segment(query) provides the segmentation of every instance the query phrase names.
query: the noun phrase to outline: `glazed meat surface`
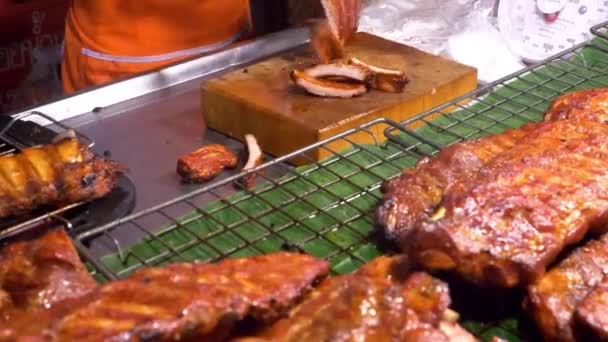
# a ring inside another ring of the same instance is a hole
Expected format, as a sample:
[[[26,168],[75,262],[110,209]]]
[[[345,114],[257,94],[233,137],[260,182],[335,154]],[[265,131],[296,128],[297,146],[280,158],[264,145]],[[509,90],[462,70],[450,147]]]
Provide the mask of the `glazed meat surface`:
[[[322,0],[321,3],[327,19],[316,25],[314,29],[311,43],[323,63],[328,63],[335,59],[340,58],[344,55],[344,49],[347,42],[356,31],[358,27],[359,17],[362,6],[362,0]]]
[[[604,229],[608,210],[608,126],[585,120],[577,121],[564,120],[541,123],[515,146],[497,156],[479,170],[466,191],[453,191],[445,196],[441,206],[428,221],[422,224],[411,241],[402,241],[402,247],[411,252],[414,258],[428,269],[457,271],[465,278],[478,284],[505,287],[514,287],[534,282],[543,274],[546,268],[565,247],[581,240],[591,227],[600,233]]]
[[[458,341],[475,341],[473,337],[453,322],[444,321],[450,300],[447,284],[424,273],[410,273],[411,264],[402,256],[395,257],[381,257],[367,264],[359,271],[351,275],[339,276],[325,281],[291,312],[288,318],[279,321],[255,338],[240,339],[241,342],[252,341],[382,341],[450,341],[457,336],[463,338]]]
[[[576,91],[557,98],[552,103],[545,115],[545,121],[554,121],[564,119],[575,120],[582,119],[594,121],[606,124],[608,121],[608,88],[599,88],[595,89]]]
[[[402,240],[408,238],[411,231],[420,223],[432,214],[443,199],[444,194],[466,190],[477,171],[486,163],[496,156],[512,147],[537,125],[533,123],[499,134],[487,136],[476,140],[458,143],[445,148],[434,158],[422,158],[414,168],[404,170],[400,176],[384,184],[383,189],[384,198],[376,213],[376,220],[390,240]],[[572,120],[588,120],[608,124],[608,87],[574,92],[555,99],[544,116],[545,121]]]
[[[226,168],[235,168],[238,163],[238,158],[236,154],[225,146],[220,144],[211,144],[203,147],[187,155],[182,156],[178,159],[177,166],[177,173],[182,177],[182,181],[186,183],[199,183],[208,181],[216,177]]]
[[[60,303],[52,310],[40,312],[31,312],[15,319],[26,322],[34,317],[47,316],[53,317],[44,334],[58,341],[104,341],[108,340],[137,341],[152,340],[159,341],[169,341],[195,339],[221,340],[228,337],[236,323],[248,317],[264,322],[280,318],[318,280],[328,274],[328,264],[307,255],[283,253],[262,256],[227,260],[216,264],[186,263],[175,264],[160,268],[151,268],[140,270],[127,279],[104,284],[81,298]],[[42,331],[23,330],[15,329],[11,337],[27,335],[39,337]]]
[[[444,194],[452,189],[459,189],[466,188],[465,184],[471,180],[479,169],[492,158],[502,152],[511,148],[530,131],[534,128],[534,123],[518,129],[509,130],[500,134],[484,137],[477,140],[454,144],[444,149],[435,157],[421,159],[414,168],[404,170],[401,175],[383,185],[384,200],[377,210],[376,215],[376,220],[383,229],[387,237],[392,240],[405,241],[416,226],[431,215],[440,203]]]
[[[30,315],[34,312],[45,312],[59,304],[75,298],[80,298],[95,289],[97,285],[82,262],[70,239],[63,229],[54,229],[33,240],[17,242],[7,245],[0,253],[0,292],[4,294],[0,300],[0,341],[10,337],[16,330],[23,331],[41,331],[50,323],[51,317],[45,314]],[[27,320],[19,319],[28,316]]]
[[[581,302],[577,308],[575,315],[574,329],[576,336],[579,341],[608,341],[608,278],[604,278],[602,282]]]
[[[68,298],[79,297],[87,293],[97,285],[82,262],[70,239],[63,229],[54,229],[31,241],[16,242],[4,247],[0,253],[0,286],[9,296],[13,307],[23,309],[48,307]]]
[[[601,239],[590,241],[583,246],[576,249],[561,262],[553,268],[536,283],[528,287],[528,294],[524,304],[525,309],[534,319],[546,341],[573,341],[572,320],[577,306],[602,280],[608,273],[608,235],[604,235]]]
[[[28,148],[15,155],[0,157],[0,219],[29,212],[41,206],[56,205],[62,205],[95,199],[107,195],[117,183],[119,177],[123,170],[117,163],[97,157],[91,150],[76,139],[65,139],[59,142],[44,146]]]

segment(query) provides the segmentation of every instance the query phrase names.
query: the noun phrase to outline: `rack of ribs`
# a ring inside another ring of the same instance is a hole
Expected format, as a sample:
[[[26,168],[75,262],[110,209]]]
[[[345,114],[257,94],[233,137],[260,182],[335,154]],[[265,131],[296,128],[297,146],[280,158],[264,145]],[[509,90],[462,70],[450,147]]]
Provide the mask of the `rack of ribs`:
[[[451,270],[478,284],[505,287],[514,287],[531,283],[537,280],[565,247],[581,240],[590,229],[598,233],[604,229],[608,212],[608,126],[596,122],[563,120],[541,123],[515,146],[495,157],[478,171],[466,190],[447,194],[436,212],[415,231],[411,241],[402,241],[402,247],[411,253],[416,260],[430,270]]]
[[[70,239],[63,229],[53,229],[33,240],[16,242],[9,244],[0,251],[0,340],[11,334],[9,330],[20,329],[20,331],[33,330],[40,331],[49,323],[50,317],[38,316],[34,319],[20,321],[15,317],[21,317],[32,312],[42,312],[54,307],[59,303],[84,296],[94,289],[97,285],[82,262]]]
[[[294,308],[288,317],[279,321],[261,332],[256,337],[242,338],[238,342],[305,341],[419,341],[476,341],[473,337],[456,323],[457,314],[449,310],[450,300],[447,284],[424,273],[411,271],[411,264],[403,255],[394,257],[380,257],[365,265],[355,274],[335,277],[325,281],[307,296],[301,304]]]
[[[190,263],[178,263],[163,267],[142,269],[126,279],[107,283],[98,287],[86,295],[59,302],[49,310],[33,310],[14,317],[10,321],[14,328],[4,332],[4,340],[13,340],[18,338],[46,336],[58,341],[103,341],[112,340],[141,341],[145,340],[170,341],[194,339],[203,340],[221,340],[229,336],[236,324],[246,318],[267,322],[279,318],[305,294],[313,284],[328,273],[329,268],[327,263],[307,255],[291,253],[277,253],[263,256],[226,260],[216,264]],[[41,317],[47,324],[36,331],[30,329],[20,330],[30,322]]]
[[[406,169],[397,177],[384,184],[382,190],[384,199],[376,212],[376,220],[382,228],[386,236],[391,240],[404,241],[408,239],[410,234],[419,223],[430,217],[442,200],[444,193],[448,192],[453,188],[463,188],[466,184],[482,166],[495,156],[511,148],[530,131],[534,128],[535,124],[530,124],[518,129],[512,129],[496,135],[487,136],[476,140],[454,144],[440,151],[436,157],[430,158],[422,158],[413,169]]]
[[[447,147],[432,158],[422,158],[414,168],[404,170],[401,175],[382,185],[383,200],[376,212],[376,221],[389,240],[405,241],[410,237],[410,233],[423,221],[429,218],[435,211],[443,199],[444,193],[464,191],[469,185],[473,177],[481,167],[496,156],[512,147],[537,126],[536,122],[517,129],[512,129],[499,134],[487,136],[475,140],[458,143]],[[569,93],[554,100],[545,114],[544,120],[549,122],[566,119],[573,120],[589,120],[604,123],[608,123],[608,87]]]
[[[583,90],[573,92],[560,97],[554,100],[545,114],[545,121],[553,121],[565,119],[574,120],[583,119],[595,121],[608,124],[608,88],[595,88],[597,89]]]
[[[536,322],[546,341],[575,341],[575,335],[572,330],[574,313],[579,304],[602,280],[608,273],[608,234],[598,239],[590,241],[575,250],[556,266],[555,266],[536,283],[528,287],[524,307]]]
[[[76,139],[65,139],[52,144],[28,148],[14,155],[0,157],[0,219],[16,215],[24,214],[43,206],[56,205],[63,205],[100,198],[108,194],[113,188],[124,170],[115,162],[98,157],[86,146]]]

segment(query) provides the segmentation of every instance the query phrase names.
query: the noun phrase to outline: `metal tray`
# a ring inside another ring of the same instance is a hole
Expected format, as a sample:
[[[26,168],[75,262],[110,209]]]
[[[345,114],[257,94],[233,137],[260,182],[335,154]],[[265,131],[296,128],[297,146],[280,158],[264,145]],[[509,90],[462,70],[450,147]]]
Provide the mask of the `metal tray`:
[[[160,205],[77,235],[75,243],[81,248],[94,237],[103,237],[116,253],[100,257],[88,249],[82,254],[94,268],[107,279],[121,278],[142,267],[162,265],[170,262],[192,260],[216,261],[225,258],[289,250],[303,251],[331,261],[333,274],[350,272],[376,256],[396,251],[375,230],[373,213],[380,198],[380,188],[383,182],[398,175],[403,168],[413,166],[422,156],[432,156],[445,146],[461,141],[499,132],[541,119],[550,101],[558,96],[575,90],[608,86],[608,45],[600,39],[573,47],[544,61],[497,81],[446,104],[400,123],[379,119],[288,155],[274,159],[249,172],[264,172],[275,175],[277,169],[285,176],[273,178],[260,174],[261,183],[256,187],[226,198],[218,194],[218,189],[237,180],[242,174],[203,187],[191,193]],[[502,330],[499,335],[523,341],[530,338],[521,332],[518,317],[488,322],[473,320],[466,326],[482,338],[495,334],[496,329]],[[329,151],[333,156],[321,162],[311,162],[310,166],[294,169],[288,162],[293,157],[307,158],[308,153],[318,149]],[[125,230],[137,231],[143,240],[132,246],[121,246],[114,236]],[[353,142],[354,135],[367,137],[367,144]],[[346,148],[335,151],[336,142]]]

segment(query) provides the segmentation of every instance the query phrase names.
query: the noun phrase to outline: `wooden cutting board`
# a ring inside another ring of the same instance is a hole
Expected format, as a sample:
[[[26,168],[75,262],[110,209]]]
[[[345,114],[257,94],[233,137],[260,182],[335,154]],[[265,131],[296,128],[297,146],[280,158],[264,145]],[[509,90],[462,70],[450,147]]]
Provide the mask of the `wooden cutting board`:
[[[357,33],[346,49],[348,56],[355,56],[370,64],[406,71],[411,81],[403,93],[395,94],[373,91],[359,97],[348,99],[322,98],[310,95],[293,85],[289,76],[291,70],[314,64],[313,52],[308,48],[261,62],[243,69],[237,70],[206,82],[202,87],[203,111],[206,122],[209,127],[240,140],[248,133],[255,134],[263,150],[276,156],[281,156],[340,133],[376,118],[384,117],[400,121],[444,103],[475,89],[477,85],[477,71],[473,68],[365,33]],[[316,161],[327,157],[329,153],[325,148],[309,152],[309,157]],[[349,138],[363,142],[371,142],[368,134]],[[338,150],[346,147],[344,142],[333,144],[332,149]],[[305,163],[311,160],[300,159],[292,161],[297,164]],[[383,139],[382,131],[378,128],[377,137]]]

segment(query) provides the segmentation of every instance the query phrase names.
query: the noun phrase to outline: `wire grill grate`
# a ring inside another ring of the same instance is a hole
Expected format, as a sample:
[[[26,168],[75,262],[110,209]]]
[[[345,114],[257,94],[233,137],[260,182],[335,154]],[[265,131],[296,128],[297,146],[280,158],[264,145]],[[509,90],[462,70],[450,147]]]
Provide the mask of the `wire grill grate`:
[[[265,253],[283,249],[301,250],[332,261],[334,273],[349,272],[373,257],[394,250],[375,233],[373,212],[380,198],[380,186],[386,180],[399,174],[403,168],[413,166],[420,157],[433,155],[441,148],[459,141],[496,133],[540,119],[550,100],[569,91],[608,85],[608,47],[600,42],[594,42],[575,47],[551,59],[491,84],[452,102],[398,124],[387,120],[377,120],[323,142],[265,164],[257,171],[274,170],[268,174],[283,174],[278,179],[259,174],[260,184],[253,189],[239,192],[229,197],[220,196],[222,187],[229,187],[238,176],[204,187],[193,193],[79,235],[77,239],[87,246],[95,236],[117,253],[89,260],[108,277],[120,278],[139,268],[183,260],[215,261],[227,257]],[[137,232],[142,241],[123,249],[121,238],[127,231]],[[315,164],[307,155],[318,148],[330,152],[332,157]],[[293,157],[309,158],[311,165],[295,169],[287,163]],[[337,145],[350,147],[342,152],[335,149]]]
[[[252,171],[265,171],[269,174],[283,174],[278,179],[259,174],[260,182],[254,189],[241,191],[229,197],[223,197],[220,190],[231,185],[239,176],[206,186],[192,193],[77,236],[77,243],[89,246],[93,240],[108,247],[114,252],[101,257],[92,252],[86,256],[91,265],[108,279],[121,278],[142,267],[162,265],[169,262],[198,260],[215,261],[225,258],[290,250],[303,251],[331,261],[333,273],[348,273],[378,255],[395,251],[394,247],[384,241],[374,228],[374,211],[381,197],[380,188],[384,181],[398,175],[403,168],[413,166],[421,157],[435,155],[441,148],[460,141],[497,133],[539,120],[553,98],[571,91],[608,86],[608,46],[601,40],[596,40],[572,48],[543,62],[497,81],[453,101],[400,123],[382,119],[368,123],[320,143],[271,161]],[[503,331],[496,335],[522,337],[516,320],[479,324],[472,323],[469,328],[479,336],[495,334],[497,329]],[[321,162],[313,162],[307,155],[320,149],[331,152],[333,156]],[[128,247],[121,246],[121,237],[127,236],[126,232],[136,232],[140,240]],[[294,157],[309,158],[311,165],[294,169],[287,161]],[[349,146],[339,152],[335,146]]]

